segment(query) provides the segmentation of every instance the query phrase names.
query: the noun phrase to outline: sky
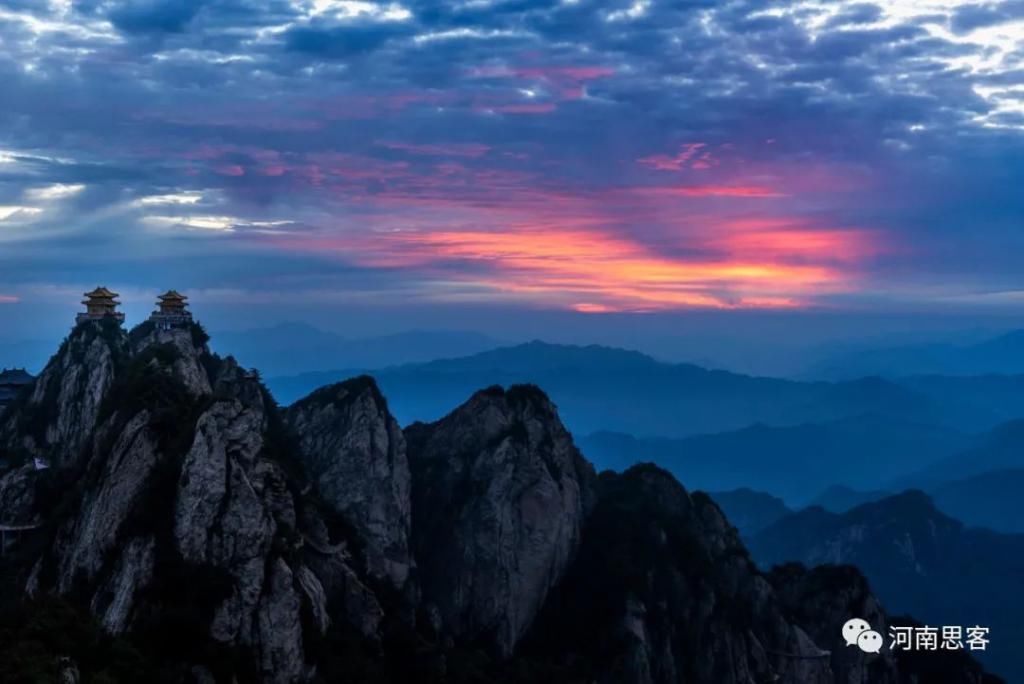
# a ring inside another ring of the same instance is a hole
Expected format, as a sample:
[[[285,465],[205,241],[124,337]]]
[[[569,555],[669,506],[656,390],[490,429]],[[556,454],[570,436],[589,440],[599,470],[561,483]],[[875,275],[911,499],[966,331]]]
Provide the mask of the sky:
[[[296,0],[0,0],[0,338],[29,338],[37,329],[65,328],[84,290],[101,283],[119,291],[129,311],[144,315],[161,289],[185,290],[214,326],[245,327],[302,317],[370,333],[431,325],[512,331],[519,325],[557,337],[568,330],[659,329],[660,321],[710,315],[720,329],[755,330],[765,314],[785,323],[848,313],[880,320],[991,315],[1013,320],[1024,308],[1024,1],[897,0],[882,2],[471,0],[464,2]]]

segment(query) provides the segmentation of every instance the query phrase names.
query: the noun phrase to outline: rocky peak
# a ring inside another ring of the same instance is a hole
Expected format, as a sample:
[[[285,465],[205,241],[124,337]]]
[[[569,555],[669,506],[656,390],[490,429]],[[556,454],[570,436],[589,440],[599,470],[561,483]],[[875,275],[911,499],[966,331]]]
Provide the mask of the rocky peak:
[[[606,472],[599,477],[598,502],[585,527],[580,551],[521,645],[522,658],[569,663],[562,680],[605,683],[672,684],[677,682],[740,683],[772,681],[796,684],[866,681],[881,684],[918,680],[917,664],[900,662],[888,652],[876,655],[845,647],[840,627],[851,615],[863,617],[884,630],[889,620],[856,568],[819,569],[809,573],[802,568],[783,569],[766,576],[752,562],[736,532],[713,501],[703,493],[689,493],[670,474],[651,464],[640,464],[621,474]],[[980,668],[965,657],[950,682],[981,682]]]
[[[212,358],[207,344],[208,338],[202,327],[195,323],[182,327],[167,329],[158,328],[152,322],[146,322],[133,329],[130,335],[130,345],[132,353],[136,356],[156,347],[164,348],[173,359],[171,371],[194,396],[209,395],[212,391],[211,383],[215,380],[204,366],[204,360]]]
[[[819,507],[811,507],[782,518],[750,539],[751,547],[758,559],[768,564],[800,559],[811,564],[826,563],[841,564],[864,560],[865,555],[879,555],[874,549],[899,549],[905,571],[917,574],[930,565],[940,563],[947,551],[944,547],[949,539],[960,537],[964,525],[939,511],[929,496],[921,491],[909,490],[902,493],[856,507],[844,513],[831,513]]]
[[[160,654],[176,648],[174,666],[209,675],[224,661],[211,653],[243,652],[238,671],[267,682],[291,682],[310,678],[305,647],[332,624],[325,605],[353,593],[369,605],[345,545],[335,543],[316,506],[301,497],[306,488],[277,410],[255,374],[209,354],[200,329],[161,331],[141,326],[129,335],[119,334],[116,359],[91,333],[78,331],[50,368],[90,374],[90,363],[110,369],[92,422],[79,425],[82,456],[75,464],[63,464],[44,473],[43,479],[67,483],[66,488],[48,486],[56,500],[33,505],[45,521],[50,540],[27,581],[31,594],[57,593],[84,602],[106,630],[114,634],[133,633]],[[330,568],[336,575],[323,582],[311,566]],[[83,353],[80,370],[62,360]],[[366,624],[366,614],[353,618]]]
[[[584,528],[582,548],[524,644],[524,651],[540,657],[560,657],[582,664],[571,674],[583,681],[667,684],[680,681],[733,683],[760,681],[819,683],[832,682],[826,656],[801,629],[784,618],[769,586],[747,556],[735,532],[709,497],[689,494],[669,473],[647,463],[620,474],[601,473],[597,503]]]
[[[0,452],[5,452],[19,462],[38,457],[55,465],[77,462],[95,426],[102,404],[113,381],[118,364],[128,355],[128,337],[115,321],[88,321],[77,325],[30,387],[0,418]]]
[[[444,631],[463,641],[480,641],[502,657],[510,655],[576,552],[586,508],[592,496],[593,469],[581,457],[548,397],[534,386],[515,386],[506,391],[496,386],[479,392],[438,423],[412,425],[406,432],[413,475],[413,530],[415,554],[419,565],[424,597],[439,614]]]
[[[800,624],[816,643],[830,645],[830,665],[836,682],[944,681],[953,684],[970,684],[995,683],[1001,680],[985,673],[983,668],[964,651],[941,651],[920,653],[883,651],[879,656],[867,657],[857,649],[848,646],[836,637],[841,631],[843,624],[853,616],[866,620],[875,630],[886,636],[892,620],[871,590],[865,577],[854,566],[824,565],[808,569],[797,562],[774,567],[767,576],[787,617]],[[912,620],[902,617],[896,619],[899,625],[914,625]]]
[[[55,389],[28,393],[4,417],[9,442],[68,455],[42,471],[28,463],[0,474],[0,516],[42,523],[17,567],[0,558],[0,582],[22,585],[38,601],[64,597],[113,637],[138,649],[149,674],[134,674],[125,681],[209,682],[424,681],[581,681],[643,684],[855,681],[866,674],[882,684],[913,680],[914,667],[849,652],[837,663],[835,622],[844,610],[881,610],[855,576],[830,585],[795,573],[764,575],[755,568],[732,526],[708,496],[688,491],[662,469],[647,465],[594,477],[545,393],[533,386],[483,389],[440,421],[399,429],[374,381],[363,377],[322,389],[282,413],[253,372],[209,353],[200,328],[160,331],[142,325],[127,335],[118,328],[91,323],[75,331],[43,375]],[[85,680],[96,658],[78,659]]]
[[[398,589],[406,585],[413,564],[409,540],[411,532],[411,480],[404,436],[373,379],[365,376],[320,389],[286,410],[286,420],[297,439],[306,471],[315,484],[325,503],[355,526],[365,542],[366,565],[370,575],[386,579]]]

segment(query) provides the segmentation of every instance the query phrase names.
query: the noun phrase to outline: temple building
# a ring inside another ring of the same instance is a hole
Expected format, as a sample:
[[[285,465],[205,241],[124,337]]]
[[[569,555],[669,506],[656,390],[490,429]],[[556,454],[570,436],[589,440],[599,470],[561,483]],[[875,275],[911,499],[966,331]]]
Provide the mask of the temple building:
[[[112,318],[120,323],[124,322],[125,314],[117,311],[119,303],[116,299],[119,295],[103,287],[97,287],[94,291],[83,294],[87,298],[82,302],[86,307],[86,312],[79,313],[76,318],[76,325],[88,321],[94,321]]]
[[[164,330],[190,325],[193,321],[192,315],[187,309],[187,297],[174,290],[169,291],[158,297],[158,310],[151,315],[149,320],[159,329]]]

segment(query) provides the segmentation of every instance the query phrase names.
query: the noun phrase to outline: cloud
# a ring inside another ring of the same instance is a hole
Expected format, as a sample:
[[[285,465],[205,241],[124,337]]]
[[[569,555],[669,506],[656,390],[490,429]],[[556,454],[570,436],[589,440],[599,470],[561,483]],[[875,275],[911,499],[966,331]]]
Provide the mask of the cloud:
[[[451,157],[477,158],[486,154],[491,149],[488,145],[468,143],[438,144],[420,144],[392,141],[378,141],[378,145],[385,148],[415,155]]]
[[[109,12],[109,17],[114,26],[122,31],[130,33],[147,33],[151,32],[178,33],[183,32],[207,2],[203,0],[136,0],[122,3]]]
[[[489,3],[209,0],[199,2],[8,3],[0,13],[0,77],[6,86],[0,125],[0,267],[12,280],[72,278],[91,268],[113,268],[144,282],[148,272],[100,249],[83,259],[76,244],[127,245],[155,268],[201,262],[205,284],[237,290],[246,261],[259,254],[261,269],[294,279],[316,271],[318,289],[339,285],[384,298],[415,289],[436,299],[451,292],[589,312],[672,308],[835,304],[857,294],[898,300],[903,283],[940,283],[949,290],[1024,290],[1021,179],[1024,169],[1024,51],[1019,0],[984,4],[836,2],[580,3],[525,0]],[[586,258],[569,264],[573,240]],[[271,239],[283,240],[295,249],[270,248]],[[545,234],[561,251],[545,254]],[[659,272],[679,282],[658,284]],[[728,271],[730,265],[769,270]]]
[[[34,215],[42,212],[42,210],[36,207],[13,205],[0,205],[0,221],[5,221],[9,219],[17,219]]]
[[[313,27],[298,27],[288,30],[284,35],[287,50],[328,59],[341,59],[377,50],[390,40],[408,32],[387,24],[365,24],[317,28]]]
[[[86,188],[84,184],[71,184],[57,183],[48,186],[28,189],[25,194],[30,200],[44,201],[60,199],[72,196],[79,193]]]
[[[977,3],[979,4],[970,3],[957,7],[950,19],[950,26],[954,32],[962,34],[979,29],[1006,23],[1017,20],[1024,20],[1024,3],[1020,0],[1007,0],[1003,2]]]
[[[648,195],[686,197],[721,197],[744,198],[774,198],[783,197],[784,193],[762,186],[730,185],[695,185],[693,186],[655,186],[641,188],[639,192]]]
[[[826,27],[833,28],[843,26],[859,24],[872,24],[878,22],[884,18],[884,11],[878,5],[870,3],[855,3],[840,8],[826,23]]]
[[[785,264],[775,260],[769,246],[786,253],[787,241],[801,241],[799,232],[764,234],[749,242],[740,239],[729,241],[728,251],[701,257],[671,257],[624,237],[614,237],[591,231],[522,229],[500,232],[459,231],[407,232],[379,234],[368,239],[287,239],[277,244],[289,249],[338,252],[365,266],[395,269],[416,269],[429,273],[430,277],[470,285],[479,292],[510,291],[528,301],[532,299],[585,312],[652,311],[679,308],[787,308],[810,301],[812,294],[824,291],[839,292],[847,288],[850,275],[833,266],[809,262]],[[823,257],[824,250],[842,249],[847,238],[842,232],[816,235],[803,255]]]

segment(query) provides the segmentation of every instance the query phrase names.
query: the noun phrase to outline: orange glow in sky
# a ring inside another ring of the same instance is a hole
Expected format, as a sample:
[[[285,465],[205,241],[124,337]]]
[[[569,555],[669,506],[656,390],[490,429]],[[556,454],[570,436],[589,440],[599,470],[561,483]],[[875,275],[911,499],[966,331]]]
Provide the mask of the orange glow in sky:
[[[740,223],[725,227],[702,242],[689,245],[706,251],[707,256],[675,255],[624,237],[593,230],[573,229],[540,229],[383,232],[351,238],[316,238],[291,246],[319,252],[337,251],[367,267],[421,271],[433,282],[448,281],[561,308],[590,313],[622,311],[654,311],[687,308],[790,308],[812,304],[815,295],[849,290],[855,276],[851,268],[839,268],[869,252],[869,235],[859,231],[798,229]]]

